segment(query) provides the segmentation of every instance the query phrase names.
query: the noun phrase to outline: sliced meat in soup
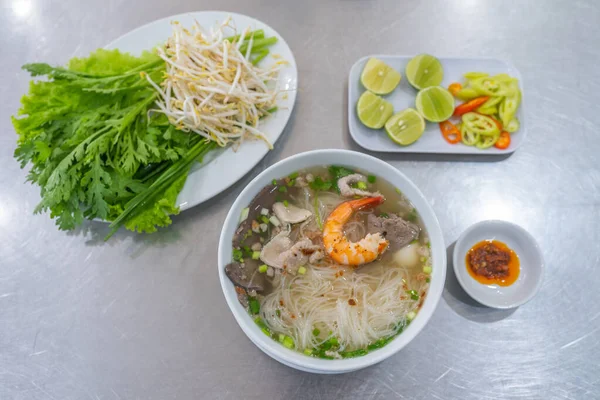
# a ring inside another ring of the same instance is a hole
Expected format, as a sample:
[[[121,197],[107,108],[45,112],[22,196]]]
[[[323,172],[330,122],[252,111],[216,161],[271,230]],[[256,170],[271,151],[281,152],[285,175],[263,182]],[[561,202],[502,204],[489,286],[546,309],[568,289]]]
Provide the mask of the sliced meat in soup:
[[[407,221],[393,214],[386,218],[375,216],[373,213],[367,216],[367,233],[381,233],[390,243],[389,250],[392,251],[402,248],[414,240],[418,238],[420,230],[419,226],[413,223]]]

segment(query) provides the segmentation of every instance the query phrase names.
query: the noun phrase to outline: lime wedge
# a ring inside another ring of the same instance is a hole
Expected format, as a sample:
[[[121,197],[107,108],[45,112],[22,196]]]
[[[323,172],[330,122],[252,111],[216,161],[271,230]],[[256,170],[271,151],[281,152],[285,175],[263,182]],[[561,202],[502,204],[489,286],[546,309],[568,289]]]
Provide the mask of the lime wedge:
[[[422,116],[414,109],[408,108],[393,115],[385,124],[385,129],[389,137],[395,142],[404,146],[412,144],[422,136],[425,128],[425,122]]]
[[[426,54],[422,54],[414,57],[407,63],[405,74],[410,84],[417,89],[423,89],[428,87],[440,85],[443,79],[443,68],[440,62],[436,57]]]
[[[454,111],[454,99],[450,92],[441,86],[432,86],[418,92],[416,99],[416,107],[417,109],[425,119],[431,122],[441,122],[450,118]]]
[[[369,91],[365,91],[360,97],[357,103],[357,114],[360,121],[366,126],[373,129],[379,129],[383,127],[385,123],[393,113],[393,106],[385,100]]]
[[[399,83],[401,79],[401,74],[380,60],[375,58],[370,58],[364,68],[361,75],[361,82],[366,89],[376,94],[383,95],[391,93]]]

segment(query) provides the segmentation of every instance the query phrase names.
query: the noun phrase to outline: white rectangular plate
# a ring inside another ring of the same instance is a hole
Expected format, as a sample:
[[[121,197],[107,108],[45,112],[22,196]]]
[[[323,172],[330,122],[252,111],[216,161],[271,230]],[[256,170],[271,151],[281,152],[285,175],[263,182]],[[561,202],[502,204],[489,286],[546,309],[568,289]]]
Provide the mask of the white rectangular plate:
[[[526,122],[523,116],[524,112],[522,101],[517,114],[520,124],[520,129],[515,133],[511,134],[511,143],[508,149],[500,150],[493,147],[483,150],[460,143],[452,145],[445,141],[441,134],[438,123],[427,123],[425,131],[418,141],[408,146],[402,146],[395,143],[388,137],[384,129],[376,130],[368,128],[361,123],[356,114],[356,106],[358,99],[365,89],[360,82],[360,76],[364,66],[370,57],[377,57],[402,74],[402,80],[396,89],[390,94],[382,97],[393,104],[395,113],[410,107],[415,109],[415,99],[418,92],[408,82],[404,75],[406,65],[413,56],[371,55],[358,60],[351,69],[349,77],[348,90],[348,114],[350,135],[361,147],[372,151],[396,153],[430,153],[504,155],[514,152],[524,141],[526,134]],[[444,78],[441,85],[447,88],[450,83],[457,82],[464,83],[463,73],[472,71],[485,72],[491,74],[506,73],[517,78],[524,98],[522,78],[518,70],[507,62],[495,59],[479,58],[439,58],[444,70]]]

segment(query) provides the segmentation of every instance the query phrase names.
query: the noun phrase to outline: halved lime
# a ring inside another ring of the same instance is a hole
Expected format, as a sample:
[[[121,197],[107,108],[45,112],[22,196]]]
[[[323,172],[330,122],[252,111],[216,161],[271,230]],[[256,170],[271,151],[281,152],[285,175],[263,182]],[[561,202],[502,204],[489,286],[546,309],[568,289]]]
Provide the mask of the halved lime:
[[[432,86],[418,92],[416,99],[416,107],[417,109],[425,119],[431,122],[441,122],[450,118],[454,111],[454,99],[450,92],[441,86]]]
[[[383,127],[385,123],[393,113],[393,105],[370,91],[365,91],[360,97],[357,103],[357,114],[360,121],[366,126],[373,129],[379,129]]]
[[[425,122],[422,116],[414,109],[408,108],[393,115],[385,124],[385,129],[389,137],[395,142],[401,145],[409,145],[413,143],[421,137],[425,129]]]
[[[401,79],[400,73],[380,60],[375,58],[370,58],[364,68],[361,75],[361,82],[366,89],[376,94],[383,95],[390,93],[394,90],[399,83]]]
[[[440,85],[443,79],[443,68],[440,62],[436,57],[426,54],[422,54],[416,56],[409,61],[406,67],[405,75],[411,85],[417,89],[423,89],[428,87]]]

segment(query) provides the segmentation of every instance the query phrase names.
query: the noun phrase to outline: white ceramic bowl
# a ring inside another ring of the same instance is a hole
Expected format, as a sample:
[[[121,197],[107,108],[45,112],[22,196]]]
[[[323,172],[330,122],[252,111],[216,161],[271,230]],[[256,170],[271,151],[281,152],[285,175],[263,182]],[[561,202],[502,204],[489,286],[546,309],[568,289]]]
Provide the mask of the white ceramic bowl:
[[[495,308],[505,309],[517,307],[529,301],[537,292],[541,284],[544,263],[541,251],[533,236],[519,226],[509,222],[497,220],[490,220],[477,223],[468,228],[459,238],[456,243],[453,254],[453,266],[457,279],[465,291],[474,299],[484,305]],[[504,243],[518,255],[520,262],[520,273],[516,282],[509,286],[487,285],[477,282],[468,272],[465,258],[467,253],[473,245],[484,240],[498,240]]]
[[[440,226],[433,210],[417,187],[404,175],[394,167],[378,159],[361,153],[344,150],[316,150],[292,156],[273,165],[264,171],[248,184],[235,201],[226,218],[220,237],[218,252],[218,263],[220,282],[227,302],[236,320],[249,339],[268,355],[286,365],[304,371],[318,373],[340,373],[354,371],[380,362],[397,352],[409,343],[425,325],[432,315],[443,291],[446,271],[446,251]],[[402,191],[416,208],[427,230],[431,244],[433,270],[429,292],[420,311],[410,325],[396,338],[386,346],[361,357],[338,360],[327,360],[310,357],[298,352],[288,349],[265,335],[238,301],[234,286],[224,272],[225,266],[232,261],[232,238],[237,226],[242,209],[246,207],[260,190],[274,179],[284,177],[296,171],[310,167],[329,165],[341,165],[362,170],[384,179]]]

